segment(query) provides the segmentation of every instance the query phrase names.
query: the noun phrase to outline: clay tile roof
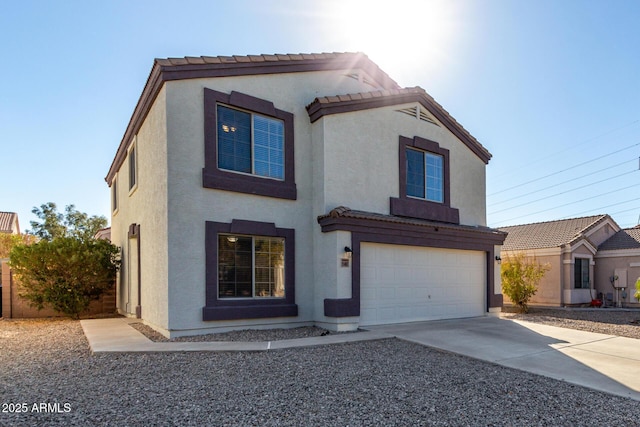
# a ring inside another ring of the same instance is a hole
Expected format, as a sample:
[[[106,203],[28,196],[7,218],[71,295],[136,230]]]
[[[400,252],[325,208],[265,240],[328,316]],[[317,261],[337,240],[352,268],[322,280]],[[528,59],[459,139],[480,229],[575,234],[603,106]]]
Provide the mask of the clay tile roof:
[[[607,250],[636,249],[640,249],[640,225],[635,227],[621,230],[604,242],[598,247],[598,251]]]
[[[588,231],[595,226],[610,216],[607,215],[596,215],[592,216],[561,220],[520,225],[498,228],[508,234],[501,250],[510,251],[560,247],[582,237]]]
[[[233,56],[209,56],[155,59],[153,67],[124,134],[105,180],[110,186],[117,171],[123,163],[127,150],[154,102],[155,98],[166,81],[200,78],[208,78],[317,71],[362,69],[368,75],[367,80],[377,88],[396,88],[400,86],[362,52],[333,52],[331,53],[312,53]]]
[[[454,224],[441,222],[395,216],[357,210],[353,210],[344,206],[340,206],[333,209],[327,214],[318,216],[318,222],[328,218],[345,218],[376,221],[390,223],[410,225],[425,227],[436,227],[440,229],[463,230],[476,232],[487,233],[503,237],[505,233],[497,229],[481,226],[474,226]]]
[[[13,212],[0,212],[0,232],[5,233],[13,233],[13,226],[14,222],[17,222],[17,214]],[[18,233],[19,231],[19,225],[18,227]]]

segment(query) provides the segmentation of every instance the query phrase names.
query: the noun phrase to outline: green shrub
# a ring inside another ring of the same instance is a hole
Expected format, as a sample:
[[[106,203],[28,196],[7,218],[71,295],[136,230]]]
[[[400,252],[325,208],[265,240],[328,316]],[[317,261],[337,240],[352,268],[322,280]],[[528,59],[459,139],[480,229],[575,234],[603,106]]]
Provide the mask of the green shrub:
[[[502,260],[501,269],[502,291],[519,308],[520,312],[524,313],[528,312],[528,303],[531,297],[536,294],[538,284],[550,268],[548,264],[543,265],[539,264],[535,258],[527,258],[522,252],[513,256],[507,257]]]
[[[635,288],[636,290],[634,294],[634,299],[635,297],[637,301],[640,302],[640,278],[638,278],[635,284]]]
[[[52,240],[43,240],[29,246],[23,245],[14,246],[10,254],[10,265],[18,280],[20,288],[19,294],[39,309],[49,306],[77,320],[81,313],[87,310],[91,301],[99,299],[101,295],[113,287],[119,263],[118,257],[119,249],[106,240],[87,239],[85,240],[73,237],[59,237]]]

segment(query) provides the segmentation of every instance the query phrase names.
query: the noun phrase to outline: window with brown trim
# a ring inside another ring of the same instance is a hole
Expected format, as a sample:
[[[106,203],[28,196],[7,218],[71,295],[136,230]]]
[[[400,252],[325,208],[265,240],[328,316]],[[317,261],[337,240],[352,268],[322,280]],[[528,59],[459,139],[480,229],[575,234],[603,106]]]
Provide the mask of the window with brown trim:
[[[230,223],[206,222],[206,304],[203,310],[203,320],[225,320],[297,316],[298,310],[295,300],[295,233],[293,229],[280,228],[271,223],[242,220],[234,220]]]
[[[450,206],[449,150],[443,148],[436,142],[419,137],[409,138],[400,136],[398,153],[399,165],[399,197],[390,199],[390,213],[397,216],[408,217],[459,224],[459,210]]]
[[[228,94],[205,88],[204,93],[205,127],[205,166],[203,172],[203,187],[293,200],[297,198],[295,179],[294,156],[293,114],[275,108],[272,102],[234,91]]]

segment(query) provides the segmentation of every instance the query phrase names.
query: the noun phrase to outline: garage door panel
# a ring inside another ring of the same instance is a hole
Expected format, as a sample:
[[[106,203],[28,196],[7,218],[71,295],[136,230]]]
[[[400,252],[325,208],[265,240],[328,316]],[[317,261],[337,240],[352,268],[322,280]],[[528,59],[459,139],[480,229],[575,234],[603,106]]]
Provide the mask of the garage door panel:
[[[361,311],[360,324],[367,325],[477,316],[485,313],[486,270],[485,253],[480,251],[467,251],[380,244],[361,243],[361,289]]]

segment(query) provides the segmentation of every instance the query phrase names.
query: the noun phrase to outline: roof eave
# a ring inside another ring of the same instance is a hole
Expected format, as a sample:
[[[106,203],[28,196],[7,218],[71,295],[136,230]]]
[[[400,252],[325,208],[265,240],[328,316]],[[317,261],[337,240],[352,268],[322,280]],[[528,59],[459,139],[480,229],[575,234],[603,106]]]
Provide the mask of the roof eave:
[[[105,179],[109,186],[123,162],[132,139],[144,121],[165,82],[178,80],[283,73],[338,70],[343,69],[362,69],[374,79],[376,84],[385,89],[396,89],[400,86],[362,52],[350,53],[296,54],[280,55],[257,55],[222,57],[195,57],[155,59],[149,76],[134,110]]]

